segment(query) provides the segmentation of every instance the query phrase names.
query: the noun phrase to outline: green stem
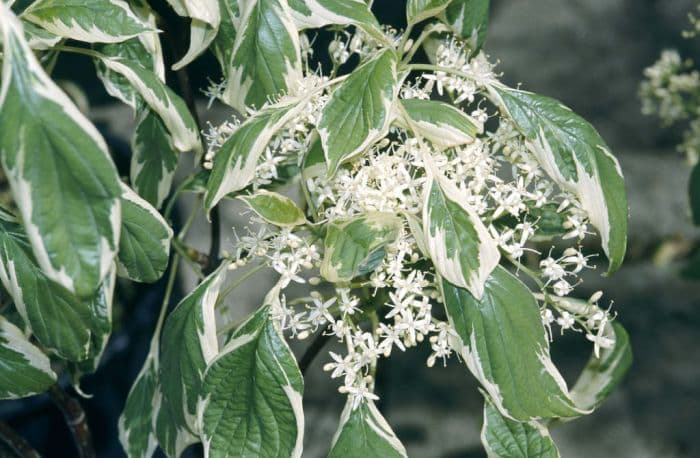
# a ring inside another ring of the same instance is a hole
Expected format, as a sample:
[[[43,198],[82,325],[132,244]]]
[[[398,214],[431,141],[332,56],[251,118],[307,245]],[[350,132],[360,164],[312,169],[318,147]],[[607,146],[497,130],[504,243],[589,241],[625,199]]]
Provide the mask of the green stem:
[[[154,332],[152,342],[152,346],[159,341],[159,337],[160,333],[170,301],[171,297],[173,291],[179,265],[180,255],[177,254],[172,257],[172,262],[164,295],[157,323]]]
[[[90,49],[71,46],[65,45],[56,45],[53,49],[58,51],[67,52],[84,55],[90,57],[94,58],[101,59],[105,58],[105,56],[95,51]]]
[[[414,24],[410,23],[409,23],[406,28],[403,34],[399,43],[398,48],[399,56],[403,56],[404,54],[404,49],[410,37]]]
[[[188,246],[178,239],[172,239],[172,245],[177,253],[190,267],[201,281],[204,277],[202,270],[202,258],[198,256],[200,253]],[[208,264],[205,261],[204,265]]]
[[[217,300],[215,305],[215,309],[221,306],[224,300],[233,290],[239,286],[246,280],[267,266],[263,263],[252,268],[246,272],[230,284],[226,289],[222,291]]]
[[[402,61],[403,64],[408,64],[412,59],[417,51],[425,40],[433,33],[445,32],[449,30],[447,27],[442,24],[435,24],[425,28],[413,44],[411,48],[405,56]]]
[[[403,68],[410,71],[422,71],[441,72],[453,74],[467,79],[474,79],[471,75],[456,69],[430,64],[407,64]]]
[[[532,270],[513,258],[509,255],[503,252],[503,256],[517,268],[518,270],[523,272],[535,282],[539,288],[543,291],[545,290],[545,285],[541,280],[536,272]]]

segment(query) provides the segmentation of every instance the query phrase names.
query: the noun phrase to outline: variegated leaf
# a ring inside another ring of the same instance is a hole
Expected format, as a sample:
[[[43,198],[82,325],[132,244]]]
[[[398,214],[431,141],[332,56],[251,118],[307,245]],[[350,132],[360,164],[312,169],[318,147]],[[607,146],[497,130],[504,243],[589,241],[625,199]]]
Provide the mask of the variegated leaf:
[[[0,316],[0,399],[16,399],[40,393],[47,389],[56,382],[57,376],[51,368],[49,358],[38,348],[29,341],[22,331],[2,316]]]
[[[243,114],[248,106],[260,108],[272,98],[286,93],[302,79],[298,33],[291,19],[289,7],[286,0],[242,0],[239,2],[241,27],[237,31],[229,68],[223,72],[228,76],[228,82],[223,95],[224,99]]]
[[[162,398],[156,421],[156,435],[161,446],[169,456],[178,455],[186,445],[196,442],[199,426],[196,421],[197,401],[201,391],[202,379],[206,366],[218,353],[214,306],[219,294],[219,290],[227,271],[225,262],[178,304],[165,321],[161,341],[159,377]]]
[[[303,380],[294,356],[271,317],[270,307],[274,307],[269,294],[265,304],[233,334],[232,338],[221,352],[207,367],[203,382],[198,410],[206,457],[234,457],[247,456],[300,458],[303,446],[304,418],[302,406]],[[280,294],[278,290],[273,289],[272,295]]]
[[[177,70],[187,65],[207,49],[216,36],[218,31],[221,18],[219,0],[168,0],[178,14],[184,16],[191,18],[191,23],[189,47],[187,53],[177,62],[173,65],[173,69]]]
[[[369,213],[355,217],[337,219],[328,223],[326,235],[324,242],[324,255],[320,269],[321,275],[330,282],[340,282],[349,281],[356,276],[368,273],[374,270],[384,257],[384,246],[396,240],[403,224],[401,219],[393,214],[383,213]]]
[[[509,419],[501,415],[497,408],[487,399],[484,406],[484,416],[481,434],[481,440],[489,458],[559,458],[559,452],[547,429],[537,421],[525,422],[520,422]]]
[[[195,122],[184,101],[169,88],[151,71],[132,61],[117,57],[103,57],[101,62],[109,69],[122,75],[132,86],[150,108],[157,113],[172,136],[173,144],[180,152],[193,151],[201,154],[202,148],[198,130]]]
[[[112,43],[124,41],[145,32],[153,30],[150,26],[137,17],[124,0],[37,0],[28,7],[23,13],[23,18],[40,26],[52,33],[59,36],[92,43]]]
[[[571,397],[578,406],[587,409],[593,409],[599,406],[621,382],[632,364],[632,351],[627,332],[618,321],[606,324],[604,331],[606,337],[614,339],[615,343],[611,348],[601,350],[599,357],[592,355],[571,391]]]
[[[50,49],[61,41],[63,38],[48,31],[28,21],[22,21],[22,25],[28,45],[31,49],[40,50],[46,50]]]
[[[157,281],[167,269],[170,253],[170,243],[174,232],[157,210],[126,185],[122,183],[122,227],[118,259],[119,273],[135,281],[151,283]]]
[[[367,33],[380,41],[384,40],[379,23],[365,1],[359,0],[289,0],[293,19],[297,27],[301,30],[309,28],[318,28],[333,25],[347,26],[352,25],[360,27]]]
[[[162,82],[165,78],[163,52],[157,32],[148,32],[119,43],[111,43],[95,47],[102,55],[112,58],[122,58],[138,64],[156,74]],[[104,65],[101,59],[95,59],[97,74],[103,83],[108,93],[124,102],[136,110],[142,102],[138,93],[132,84],[121,74],[113,71]],[[154,27],[156,23],[156,16],[152,9],[142,0],[133,0],[133,7],[135,14],[146,23]]]
[[[450,26],[453,31],[467,41],[474,53],[478,52],[481,48],[485,41],[487,32],[490,0],[452,0],[442,15],[443,22]]]
[[[119,236],[120,221],[119,180],[103,139],[96,129],[42,69],[24,39],[20,22],[6,6],[0,6],[0,18],[4,47],[2,82],[0,90],[0,148],[2,163],[38,263],[47,276],[83,298],[92,296],[109,270],[115,255]]]
[[[467,289],[475,298],[480,299],[484,292],[484,285],[487,279],[500,260],[498,246],[491,236],[476,212],[467,205],[452,184],[448,181],[430,177],[426,184],[423,211],[423,229],[425,233],[427,249],[437,272],[447,280],[458,287]]]
[[[224,78],[228,78],[234,49],[233,48],[236,38],[236,34],[239,27],[240,12],[239,8],[238,1],[222,0],[218,0],[221,18],[217,34],[212,43],[211,48],[221,67]]]
[[[331,449],[328,458],[367,458],[371,457],[394,458],[407,458],[407,452],[389,425],[371,400],[362,402],[354,410],[352,399],[349,399],[342,412],[339,426],[334,436]]]
[[[306,219],[302,210],[296,205],[294,201],[287,197],[277,193],[264,190],[260,190],[252,195],[240,197],[256,214],[269,223],[282,227],[292,227],[304,224],[306,223]]]
[[[452,344],[458,346],[460,355],[471,372],[479,381],[500,413],[508,418],[519,421],[527,421],[557,417],[574,417],[591,411],[576,406],[570,396],[564,380],[550,359],[549,346],[537,303],[529,289],[517,278],[498,265],[486,282],[483,296],[479,301],[466,290],[455,286],[444,279],[441,284],[446,313],[460,340]]]
[[[81,301],[63,287],[49,279],[36,264],[22,227],[7,213],[0,211],[0,278],[5,288],[12,297],[17,311],[42,345],[68,361],[80,361],[88,356],[91,335],[92,317],[89,301]]]
[[[431,17],[435,16],[444,10],[452,0],[408,0],[406,10],[407,22],[410,24],[415,24]]]
[[[405,99],[400,101],[403,111],[402,116],[397,117],[397,123],[400,127],[412,130],[439,148],[449,148],[473,142],[477,134],[483,133],[483,124],[451,105],[437,101],[414,99]]]
[[[162,120],[143,100],[134,87],[124,76],[107,68],[100,59],[95,59],[98,75],[103,82],[108,92],[133,107],[136,112],[136,127],[131,141],[132,153],[130,172],[131,185],[136,192],[155,207],[159,208],[170,191],[174,174],[178,163],[178,155],[173,143],[172,138]],[[110,57],[121,57],[136,63],[153,72],[161,81],[165,80],[164,62],[160,41],[156,33],[145,33],[121,43],[104,45],[98,48],[101,54]],[[150,24],[155,25],[155,14],[148,5],[139,0],[133,3],[134,13]]]
[[[123,410],[118,423],[120,443],[129,458],[151,458],[157,446],[153,417],[158,410],[160,401],[158,387],[158,370],[157,339],[154,339],[149,353],[143,366],[130,390]]]
[[[78,379],[83,375],[92,373],[96,371],[107,345],[112,332],[112,312],[114,295],[114,291],[116,284],[116,266],[114,266],[109,273],[93,298],[87,302],[90,315],[91,328],[90,339],[90,345],[87,357],[83,360],[72,364],[71,367],[74,379]]]
[[[555,99],[527,92],[494,85],[488,89],[494,101],[526,137],[526,143],[546,173],[563,188],[577,195],[592,224],[599,232],[604,250],[609,259],[609,273],[617,270],[622,263],[626,249],[628,217],[628,209],[623,176],[618,162],[593,126]]]
[[[170,191],[177,166],[179,158],[171,137],[161,118],[149,109],[143,109],[138,115],[135,131],[132,140],[132,155],[130,171],[130,178],[133,189],[142,197],[156,208],[160,208]]]
[[[215,155],[213,166],[207,185],[207,189],[204,200],[205,209],[209,211],[227,194],[243,189],[253,181],[255,170],[259,159],[275,133],[299,110],[293,106],[282,106],[263,110],[247,120],[227,139]]]
[[[323,109],[318,126],[318,130],[322,143],[330,176],[334,173],[343,162],[363,152],[374,143],[386,135],[392,120],[393,106],[395,102],[399,85],[397,78],[397,56],[393,50],[388,49],[381,52],[352,72],[349,77],[334,90],[328,102]]]

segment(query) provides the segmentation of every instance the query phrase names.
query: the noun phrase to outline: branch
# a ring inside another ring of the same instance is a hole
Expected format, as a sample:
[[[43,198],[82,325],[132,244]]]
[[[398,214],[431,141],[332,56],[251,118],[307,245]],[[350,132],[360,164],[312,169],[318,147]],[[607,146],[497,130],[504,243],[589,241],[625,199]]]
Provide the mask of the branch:
[[[40,458],[39,454],[24,438],[19,435],[4,421],[0,421],[0,440],[6,444],[15,454],[17,456],[24,458]]]
[[[315,358],[330,339],[332,336],[332,334],[325,334],[324,332],[320,332],[316,337],[310,345],[306,350],[299,361],[300,372],[304,375],[308,368]]]
[[[204,266],[203,273],[207,275],[214,271],[218,265],[219,260],[221,230],[220,225],[220,213],[217,206],[210,211],[211,224],[210,235],[210,246],[208,258],[208,263]],[[198,130],[201,134],[202,127],[196,106],[194,95],[187,66],[175,71],[179,92],[192,115]],[[188,49],[182,38],[187,36],[188,32],[181,27],[182,22],[178,23],[178,27],[171,27],[172,21],[164,20],[166,24],[165,33],[171,40],[175,48],[172,53],[172,60],[176,60],[178,56],[184,55]],[[202,148],[206,151],[206,144],[202,138]],[[173,36],[173,30],[177,35]]]
[[[58,384],[54,384],[48,391],[50,397],[63,414],[67,424],[73,436],[78,452],[79,458],[95,458],[96,456],[92,443],[91,435],[84,410],[78,401],[66,393]]]

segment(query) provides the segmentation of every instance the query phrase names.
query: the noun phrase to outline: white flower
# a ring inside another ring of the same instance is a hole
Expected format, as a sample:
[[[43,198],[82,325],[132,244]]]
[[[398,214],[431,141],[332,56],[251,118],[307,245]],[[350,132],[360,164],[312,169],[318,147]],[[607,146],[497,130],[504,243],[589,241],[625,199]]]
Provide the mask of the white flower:
[[[405,347],[402,340],[402,334],[392,326],[388,326],[383,323],[379,324],[378,332],[382,339],[379,345],[379,351],[382,352],[385,357],[389,357],[394,345],[402,351],[405,351]]]
[[[371,383],[371,377],[367,376],[354,384],[347,384],[340,387],[339,392],[348,394],[352,400],[352,409],[354,410],[363,402],[367,400],[377,400],[380,398],[372,392],[368,387]]]
[[[323,371],[331,371],[331,378],[336,378],[350,374],[354,374],[354,365],[353,356],[349,354],[343,357],[333,352],[329,352],[329,354],[333,360],[333,362],[326,363],[323,367]]]
[[[560,317],[557,318],[556,323],[561,327],[562,331],[568,329],[572,328],[575,322],[574,317],[570,313],[566,311],[562,311]]]
[[[568,295],[574,288],[565,280],[562,279],[558,281],[553,285],[553,291],[557,296],[562,297]]]
[[[358,297],[350,295],[348,289],[337,289],[340,296],[339,305],[340,311],[344,314],[352,315],[358,311],[359,299]]]
[[[611,348],[615,343],[614,337],[613,339],[602,334],[605,332],[605,322],[600,324],[597,334],[590,333],[590,332],[586,334],[586,338],[590,341],[594,343],[594,353],[596,358],[600,358],[600,350],[602,347],[604,349]]]
[[[308,319],[312,325],[317,326],[327,323],[334,323],[334,318],[328,309],[336,302],[337,298],[333,297],[324,302],[320,294],[314,291],[311,294],[313,305],[307,306],[310,310],[308,315]]]
[[[540,269],[542,270],[542,274],[551,281],[554,281],[562,279],[565,276],[566,272],[562,266],[555,260],[551,257],[548,257],[540,262]],[[561,295],[569,294],[567,292]]]

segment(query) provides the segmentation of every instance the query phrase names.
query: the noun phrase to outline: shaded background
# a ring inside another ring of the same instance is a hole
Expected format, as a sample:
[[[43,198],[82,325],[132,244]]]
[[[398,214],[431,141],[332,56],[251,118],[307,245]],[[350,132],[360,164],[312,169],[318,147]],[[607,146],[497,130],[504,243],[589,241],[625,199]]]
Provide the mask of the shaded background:
[[[558,98],[596,126],[620,160],[626,178],[631,210],[629,256],[622,269],[610,279],[591,274],[577,291],[584,296],[602,288],[612,300],[631,337],[636,360],[623,386],[597,412],[552,432],[564,457],[700,457],[700,440],[697,435],[700,416],[700,282],[684,281],[679,274],[680,263],[674,256],[661,257],[660,253],[673,253],[687,241],[700,239],[700,231],[689,224],[686,186],[690,170],[675,149],[681,132],[659,129],[657,119],[642,117],[637,92],[643,68],[654,62],[663,48],[676,47],[686,57],[700,56],[700,40],[682,40],[680,30],[689,27],[685,16],[697,3],[689,0],[493,0],[487,53],[498,62],[506,83]],[[412,457],[484,457],[479,440],[482,402],[471,375],[453,358],[446,367],[425,368],[426,349],[419,348],[383,361],[379,384],[383,411]],[[95,397],[84,400],[99,457],[123,457],[117,438],[116,422],[127,394],[146,353],[163,288],[161,283],[132,289],[121,288],[121,306],[115,306],[115,332],[99,372],[85,379],[82,388]],[[59,413],[43,395],[21,402],[0,402],[0,414],[47,457],[74,456],[71,439]],[[326,359],[322,356],[309,369],[306,382],[305,408],[307,417],[305,457],[325,456],[345,399],[321,368]],[[93,103],[92,115],[109,140],[124,175],[128,169],[128,135],[133,115],[106,96],[96,80],[86,77],[78,82]],[[552,355],[570,384],[586,360],[590,348],[578,334],[555,339]],[[63,56],[54,74],[59,78],[93,74],[91,66],[82,57]],[[383,21],[402,26],[403,1],[375,0],[377,12]],[[195,84],[203,85],[217,66],[210,55],[197,60],[191,71]],[[259,301],[265,291],[249,288],[235,299],[244,308]],[[224,249],[231,244],[232,215],[224,224]],[[214,110],[203,117],[217,119],[225,114]],[[206,239],[191,241],[206,248]]]

